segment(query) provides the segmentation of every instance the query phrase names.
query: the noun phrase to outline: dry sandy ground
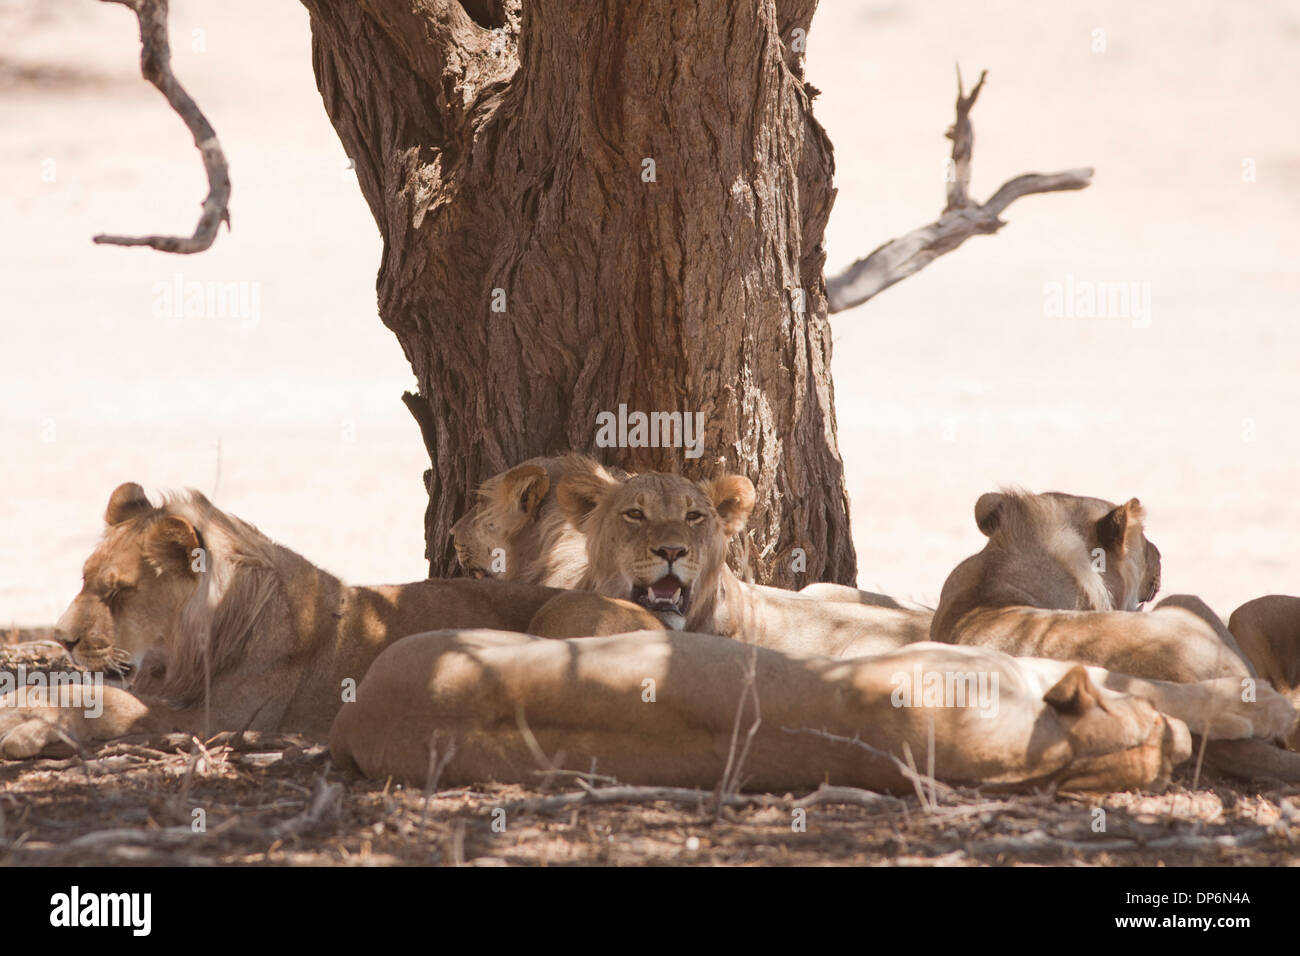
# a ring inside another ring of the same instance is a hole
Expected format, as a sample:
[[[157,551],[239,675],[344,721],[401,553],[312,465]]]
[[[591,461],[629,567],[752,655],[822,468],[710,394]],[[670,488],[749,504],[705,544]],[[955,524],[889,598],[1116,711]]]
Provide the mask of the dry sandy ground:
[[[842,787],[793,794],[743,794],[623,787],[609,777],[583,781],[539,768],[535,786],[491,785],[441,790],[435,777],[421,789],[358,778],[335,767],[323,745],[300,736],[226,731],[204,740],[182,734],[126,738],[49,760],[0,762],[0,865],[638,865],[867,865],[900,866],[1054,865],[1290,866],[1300,863],[1300,786],[1245,785],[1201,775],[1195,763],[1180,767],[1170,787],[1160,794],[996,793],[919,780],[914,792],[895,796]],[[34,643],[49,635],[13,630],[0,639],[0,668],[64,668],[61,648]]]
[[[978,494],[1004,483],[1145,501],[1165,562],[1166,590],[1199,592],[1223,613],[1256,594],[1300,589],[1297,400],[1300,132],[1292,116],[1300,75],[1300,3],[1104,2],[1081,4],[826,1],[812,28],[808,66],[820,117],[836,145],[839,195],[827,238],[832,270],[939,213],[957,59],[970,77],[991,70],[976,113],[975,196],[1024,171],[1096,166],[1095,185],[1082,193],[1029,198],[1010,208],[1002,235],[972,242],[862,308],[834,318],[837,409],[863,585],[932,602],[949,568],[980,545],[969,510]],[[156,489],[192,485],[321,564],[355,582],[421,578],[424,449],[398,395],[413,381],[397,344],[376,318],[373,288],[381,244],[313,87],[305,12],[293,2],[173,0],[175,67],[215,124],[232,165],[234,231],[193,259],[91,245],[95,232],[189,232],[205,185],[185,130],[138,74],[135,24],[128,10],[87,0],[0,0],[0,425],[0,623],[49,624],[73,595],[110,489],[125,479]],[[578,808],[553,817],[529,809],[504,835],[489,830],[491,807],[540,795],[492,791],[439,796],[424,815],[421,796],[353,782],[316,806],[317,779],[338,780],[316,751],[269,742],[255,761],[217,748],[191,773],[173,741],[152,748],[0,769],[6,859],[22,862],[79,860],[68,839],[119,825],[142,834],[80,843],[106,860],[760,862],[1294,862],[1297,830],[1283,794],[1183,788],[1159,797],[1112,796],[1111,839],[1194,838],[1201,850],[1098,850],[1085,804],[1063,799],[1001,808],[968,793],[929,813],[920,804],[817,808],[805,835],[791,832],[788,799],[715,822],[699,808]],[[1043,287],[1064,281],[1150,283],[1152,319],[1048,317]],[[158,313],[161,294],[179,273],[183,281],[243,282],[259,296],[255,317],[176,319]],[[199,846],[164,835],[204,805],[217,838]]]
[[[293,865],[882,865],[887,866],[1072,865],[1290,866],[1300,863],[1300,799],[1295,788],[1250,790],[1196,780],[1188,769],[1163,793],[986,795],[966,788],[895,797],[856,790],[738,797],[720,808],[707,791],[633,799],[601,782],[584,791],[570,779],[547,779],[539,770],[537,787],[491,785],[429,791],[357,778],[337,770],[323,747],[298,737],[224,734],[203,743],[183,735],[132,738],[65,759],[0,764],[0,864]]]

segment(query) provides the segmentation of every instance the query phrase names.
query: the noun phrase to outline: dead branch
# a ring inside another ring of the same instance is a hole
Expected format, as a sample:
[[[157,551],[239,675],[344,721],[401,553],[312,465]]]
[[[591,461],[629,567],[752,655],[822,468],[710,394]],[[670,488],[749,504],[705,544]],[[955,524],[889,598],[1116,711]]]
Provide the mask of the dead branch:
[[[210,190],[202,204],[202,212],[192,237],[154,235],[137,237],[101,234],[93,237],[94,243],[127,246],[147,246],[160,251],[179,254],[191,254],[204,251],[211,246],[223,221],[230,227],[228,206],[231,187],[227,163],[215,132],[198,106],[176,79],[171,68],[168,29],[168,0],[103,0],[112,3],[119,3],[133,9],[139,22],[141,39],[141,72],[144,78],[160,90],[172,108],[186,124],[202,157]]]
[[[429,769],[424,792],[423,808],[421,814],[420,829],[423,831],[427,821],[432,795],[436,792],[439,778],[446,766],[454,756],[456,751],[456,745],[454,737],[449,739],[445,750],[440,756],[438,746],[441,736],[441,731],[435,730],[431,736],[429,744]]]
[[[689,788],[641,786],[614,786],[597,788],[589,787],[581,792],[563,794],[543,799],[520,801],[511,807],[512,812],[529,811],[545,813],[581,804],[668,802],[703,809],[706,805],[719,798],[718,794]],[[722,805],[739,807],[753,805],[784,805],[784,800],[765,794],[730,794],[720,797]]]
[[[341,815],[345,792],[342,783],[328,783],[323,773],[315,782],[313,792],[309,803],[305,805],[299,814],[270,828],[269,833],[277,842],[289,836],[297,836],[311,831],[324,824],[338,820]]]
[[[761,712],[756,682],[757,676],[757,645],[750,645],[743,673],[743,682],[734,720],[727,761],[715,792],[714,813],[722,807],[724,798],[738,793],[743,783],[742,776],[743,766],[754,738],[761,724]],[[746,701],[752,699],[754,710],[754,719],[748,730],[742,749],[737,756],[737,746],[741,720],[745,711]]]
[[[966,851],[973,856],[995,856],[1003,854],[1024,854],[1045,849],[1079,852],[1123,852],[1147,849],[1200,851],[1211,849],[1235,849],[1247,847],[1262,840],[1267,834],[1266,827],[1241,833],[1216,836],[1173,836],[1144,841],[1127,838],[1105,839],[1079,841],[1053,837],[1040,829],[1031,831],[1022,837],[995,838],[972,846]]]
[[[113,846],[125,843],[143,843],[167,847],[189,845],[206,834],[197,834],[188,826],[175,826],[157,830],[118,828],[91,832],[72,840],[66,845],[70,848],[81,849],[103,846]]]
[[[956,105],[956,120],[945,135],[953,141],[945,210],[938,220],[888,242],[826,281],[829,313],[836,313],[862,304],[885,289],[920,270],[940,256],[957,248],[973,235],[996,233],[1005,223],[999,216],[1015,200],[1027,195],[1087,188],[1095,171],[1090,166],[1051,174],[1026,173],[1005,182],[982,206],[969,197],[970,166],[974,137],[969,115],[985,82],[987,71],[983,71],[975,87],[966,95],[958,69],[958,95]]]
[[[932,813],[936,805],[932,798],[933,788],[929,797],[922,786],[923,779],[917,770],[908,741],[902,741],[902,752],[909,772],[908,776],[912,783],[923,811],[927,813]]]
[[[532,773],[547,778],[554,776],[567,776],[575,778],[589,784],[600,783],[608,785],[618,784],[617,778],[592,772],[572,770],[554,769],[550,770],[533,770]],[[439,797],[446,795],[440,793]]]
[[[792,805],[797,808],[807,808],[824,804],[837,804],[852,805],[872,809],[896,809],[905,803],[899,798],[855,787],[837,786],[824,783],[817,790],[795,801]]]
[[[564,750],[558,750],[554,758],[547,756],[528,725],[525,716],[523,704],[519,703],[516,709],[516,722],[526,746],[543,771],[543,779],[539,785],[543,790],[548,786],[553,774],[561,769],[564,758]]]
[[[932,808],[922,788],[928,785],[932,799],[941,794],[945,797],[959,795],[957,789],[939,781],[933,777],[920,774],[916,769],[910,753],[910,749],[904,741],[904,753],[907,758],[906,762],[893,754],[875,747],[862,740],[856,735],[852,738],[826,731],[805,727],[793,728],[781,727],[783,733],[803,733],[822,738],[837,743],[847,744],[862,749],[875,756],[889,761],[902,776],[913,784],[923,808],[928,810]]]

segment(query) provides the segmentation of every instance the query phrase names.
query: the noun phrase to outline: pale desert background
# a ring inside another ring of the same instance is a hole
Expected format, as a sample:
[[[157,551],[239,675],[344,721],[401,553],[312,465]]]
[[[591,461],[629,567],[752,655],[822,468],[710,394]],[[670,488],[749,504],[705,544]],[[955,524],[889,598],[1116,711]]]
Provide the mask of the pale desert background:
[[[975,110],[974,196],[982,200],[1013,174],[1095,165],[1095,184],[1084,192],[1027,198],[1011,206],[1001,235],[976,239],[862,307],[833,317],[838,418],[863,586],[933,602],[949,569],[982,545],[970,512],[977,495],[1005,483],[1145,502],[1150,534],[1164,552],[1165,590],[1201,593],[1224,615],[1247,598],[1274,591],[1299,592],[1297,466],[1300,461],[1300,136],[1294,99],[1300,87],[1300,3],[1118,2],[1074,4],[823,1],[809,38],[808,79],[822,90],[815,112],[835,143],[839,194],[827,236],[830,272],[939,214],[958,60],[971,81],[983,67],[991,76]],[[156,490],[193,485],[309,558],[356,583],[421,579],[424,447],[398,394],[414,382],[397,342],[376,317],[374,283],[381,243],[314,88],[306,11],[290,0],[172,0],[174,68],[216,128],[231,164],[233,231],[194,258],[91,245],[93,233],[191,232],[206,185],[185,127],[138,73],[138,34],[130,11],[89,0],[0,0],[0,546],[0,624],[50,624],[75,593],[110,490],[126,479]],[[1046,318],[1044,283],[1074,280],[1151,283],[1150,327],[1122,318]],[[156,318],[154,285],[182,280],[260,283],[259,321]]]

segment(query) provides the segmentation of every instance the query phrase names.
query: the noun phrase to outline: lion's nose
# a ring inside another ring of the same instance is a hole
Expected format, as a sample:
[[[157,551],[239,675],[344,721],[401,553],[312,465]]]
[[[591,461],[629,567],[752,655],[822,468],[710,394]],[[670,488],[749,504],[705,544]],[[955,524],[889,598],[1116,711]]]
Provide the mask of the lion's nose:
[[[55,633],[54,638],[69,651],[73,650],[80,642],[81,638],[70,635],[61,631]]]
[[[671,565],[675,561],[683,556],[687,553],[687,548],[683,546],[672,545],[652,549],[652,553],[662,558]]]

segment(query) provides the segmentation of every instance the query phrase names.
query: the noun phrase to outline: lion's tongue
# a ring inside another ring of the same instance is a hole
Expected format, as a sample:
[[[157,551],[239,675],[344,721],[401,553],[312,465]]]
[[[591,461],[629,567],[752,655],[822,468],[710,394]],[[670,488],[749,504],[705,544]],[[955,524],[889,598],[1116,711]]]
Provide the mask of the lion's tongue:
[[[681,593],[681,582],[675,575],[667,575],[650,585],[650,594],[655,601],[675,602]]]

